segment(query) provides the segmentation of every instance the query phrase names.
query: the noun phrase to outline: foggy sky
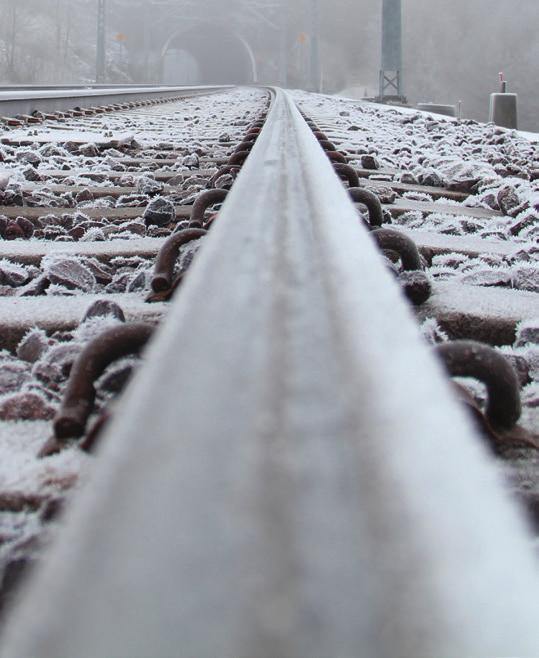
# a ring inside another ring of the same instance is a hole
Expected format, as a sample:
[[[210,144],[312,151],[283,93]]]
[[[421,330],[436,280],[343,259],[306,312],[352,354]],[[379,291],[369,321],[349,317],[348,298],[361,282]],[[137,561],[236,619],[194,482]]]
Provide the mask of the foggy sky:
[[[498,91],[498,73],[503,70],[509,83],[509,90],[519,94],[520,110],[520,126],[524,129],[539,131],[539,36],[539,2],[535,0],[412,0],[403,0],[405,78],[411,100],[435,100],[439,102],[454,102],[463,99],[465,114],[486,121],[488,110],[488,95],[493,91]]]
[[[404,90],[410,102],[431,101],[450,104],[463,100],[465,116],[487,120],[489,93],[498,90],[498,73],[503,70],[509,82],[509,90],[519,93],[520,128],[539,131],[539,66],[539,0],[403,0]],[[193,81],[198,76],[212,77],[212,58],[219,61],[221,76],[225,76],[228,56],[231,83],[242,78],[253,64],[232,35],[237,35],[251,43],[261,82],[279,82],[279,48],[283,42],[274,28],[280,24],[280,17],[269,13],[270,21],[255,15],[265,0],[168,0],[151,0],[118,0],[108,0],[107,57],[107,81],[114,82],[160,81],[166,66],[170,76],[183,75]],[[95,76],[96,10],[97,0],[0,0],[0,83],[38,83],[91,82]],[[323,87],[326,92],[376,93],[380,66],[381,0],[321,0],[321,47]],[[287,0],[286,6],[288,85],[304,87],[309,69],[310,0]],[[176,28],[201,13],[207,22],[216,21],[230,32],[221,45],[207,27],[176,38],[165,58],[162,48]],[[143,43],[151,42],[152,56],[143,53]],[[278,0],[266,3],[274,7]]]
[[[402,0],[403,16],[403,45],[404,91],[410,102],[463,103],[465,115],[485,122],[488,117],[489,94],[499,89],[498,74],[503,70],[509,83],[509,91],[519,93],[520,128],[539,131],[539,0]],[[381,0],[357,0],[353,9],[343,0],[332,3],[328,1],[328,15],[331,11],[329,7],[340,8],[342,15],[340,19],[342,49],[354,53],[355,64],[347,68],[348,84],[368,87],[370,92],[377,90],[380,62]]]

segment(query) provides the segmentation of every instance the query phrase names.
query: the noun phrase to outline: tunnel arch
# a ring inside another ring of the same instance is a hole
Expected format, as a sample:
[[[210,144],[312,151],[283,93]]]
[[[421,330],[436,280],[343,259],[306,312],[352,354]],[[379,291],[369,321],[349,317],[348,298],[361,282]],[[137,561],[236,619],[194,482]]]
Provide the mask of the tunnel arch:
[[[240,34],[226,27],[208,22],[177,30],[168,38],[161,51],[161,80],[166,83],[183,84],[250,84],[258,82],[257,64],[253,50],[248,41]]]

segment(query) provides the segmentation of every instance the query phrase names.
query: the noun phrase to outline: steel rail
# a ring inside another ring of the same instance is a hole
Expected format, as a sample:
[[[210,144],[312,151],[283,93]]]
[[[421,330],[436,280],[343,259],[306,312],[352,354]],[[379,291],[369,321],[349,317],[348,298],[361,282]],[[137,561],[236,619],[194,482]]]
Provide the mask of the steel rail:
[[[217,85],[213,86],[153,86],[118,86],[49,88],[8,89],[4,91],[0,88],[0,116],[14,116],[19,114],[28,115],[35,111],[46,112],[65,111],[70,110],[77,106],[92,106],[99,102],[109,104],[132,102],[151,99],[158,100],[163,100],[175,95],[186,97],[209,93],[231,88],[230,86]]]
[[[68,90],[103,89],[113,89],[148,88],[152,89],[161,87],[162,88],[171,87],[171,85],[161,84],[136,83],[116,84],[78,83],[80,84],[46,84],[42,85],[36,84],[0,84],[0,91],[36,91],[41,90],[46,91],[63,90],[70,89]]]
[[[6,658],[110,657],[153,658],[320,658],[537,655],[539,604],[538,571],[526,526],[503,488],[501,477],[461,408],[455,403],[442,369],[422,342],[414,319],[325,155],[288,96],[276,89],[270,116],[162,328],[149,349],[145,368],[132,384],[106,437],[89,484],[71,509],[60,539],[16,609],[0,655]]]

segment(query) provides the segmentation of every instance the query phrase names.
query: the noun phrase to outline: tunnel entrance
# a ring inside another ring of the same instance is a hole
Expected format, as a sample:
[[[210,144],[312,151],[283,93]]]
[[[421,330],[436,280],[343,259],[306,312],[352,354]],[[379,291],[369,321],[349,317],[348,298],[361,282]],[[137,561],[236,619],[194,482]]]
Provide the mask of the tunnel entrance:
[[[249,44],[240,36],[230,31],[211,25],[200,25],[189,30],[177,33],[171,37],[163,49],[162,58],[162,82],[166,84],[183,85],[227,84],[250,84],[257,81],[256,62]]]

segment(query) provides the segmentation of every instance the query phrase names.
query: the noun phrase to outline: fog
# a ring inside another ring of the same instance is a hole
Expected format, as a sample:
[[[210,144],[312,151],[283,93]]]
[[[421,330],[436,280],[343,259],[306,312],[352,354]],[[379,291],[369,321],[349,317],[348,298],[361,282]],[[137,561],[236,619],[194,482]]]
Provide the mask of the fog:
[[[381,45],[381,0],[225,0],[103,0],[106,9],[105,58],[101,72],[96,69],[97,20],[99,0],[0,0],[0,84],[50,84],[95,82],[97,75],[102,82],[167,82],[176,84],[265,82],[307,88],[319,85],[326,93],[341,92],[359,97],[377,94]],[[519,93],[520,128],[539,131],[538,110],[539,0],[402,0],[403,26],[403,91],[411,103],[430,101],[444,103],[463,102],[464,116],[487,120],[489,92],[498,91],[498,73],[503,70],[509,82],[509,90]],[[317,23],[314,8],[319,4],[319,40],[310,41]],[[320,76],[313,63],[313,43],[319,47]]]

